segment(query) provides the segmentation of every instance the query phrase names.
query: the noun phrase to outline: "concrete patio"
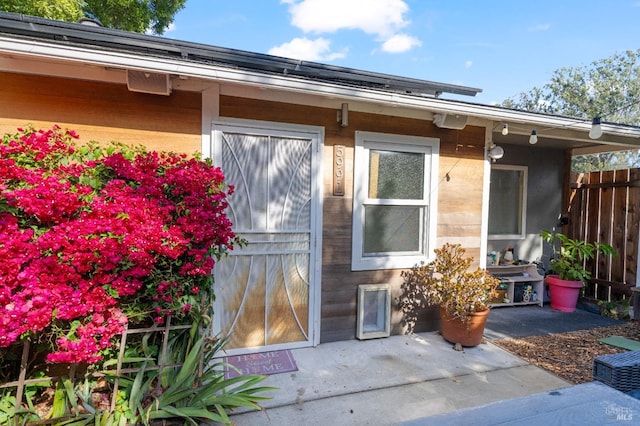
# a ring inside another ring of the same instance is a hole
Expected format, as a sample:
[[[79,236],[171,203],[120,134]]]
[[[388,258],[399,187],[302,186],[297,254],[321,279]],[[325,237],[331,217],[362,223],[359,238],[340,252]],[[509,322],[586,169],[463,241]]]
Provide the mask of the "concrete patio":
[[[486,333],[487,341],[477,347],[456,351],[436,332],[424,333],[370,340],[327,343],[314,348],[292,350],[299,371],[269,376],[263,384],[278,388],[263,405],[264,411],[233,414],[232,421],[239,426],[248,425],[388,425],[406,423],[413,425],[434,424],[476,424],[476,413],[464,409],[488,410],[485,406],[492,403],[507,404],[498,408],[504,415],[482,424],[498,424],[503,419],[507,424],[540,424],[539,409],[547,407],[551,416],[557,406],[546,400],[561,401],[567,412],[584,412],[585,393],[593,398],[613,403],[640,416],[640,402],[604,385],[595,389],[573,386],[559,378],[530,364],[492,344],[491,338],[503,338],[522,330],[531,330],[530,334],[543,334],[557,330],[577,329],[611,325],[619,322],[584,311],[563,315],[546,307],[495,308]],[[604,424],[611,410],[596,410],[591,417],[595,424]],[[528,406],[535,411],[528,423],[529,414],[522,412],[522,406]],[[565,424],[559,417],[555,424]]]

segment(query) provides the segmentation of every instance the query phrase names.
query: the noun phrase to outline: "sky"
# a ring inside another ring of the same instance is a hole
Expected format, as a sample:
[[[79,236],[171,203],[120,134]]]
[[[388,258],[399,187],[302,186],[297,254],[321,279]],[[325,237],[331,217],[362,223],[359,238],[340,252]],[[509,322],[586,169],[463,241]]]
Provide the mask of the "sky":
[[[476,97],[443,94],[442,98],[455,99],[486,104],[494,104],[547,83],[556,69],[587,66],[593,62],[627,50],[640,50],[640,0],[488,0],[484,1],[464,0],[187,0],[185,8],[176,14],[174,21],[164,37],[363,70],[483,89]]]

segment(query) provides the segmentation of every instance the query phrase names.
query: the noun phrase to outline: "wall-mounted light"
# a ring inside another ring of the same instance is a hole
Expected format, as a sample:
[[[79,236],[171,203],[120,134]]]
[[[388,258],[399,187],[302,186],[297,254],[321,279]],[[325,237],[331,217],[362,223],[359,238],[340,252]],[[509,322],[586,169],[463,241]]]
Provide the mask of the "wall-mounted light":
[[[507,123],[506,122],[503,126],[502,132],[501,132],[503,136],[507,136],[509,133],[509,128]]]
[[[592,122],[592,126],[589,133],[589,137],[592,139],[597,139],[601,137],[603,133],[601,125],[601,118],[599,117],[594,117]]]
[[[531,131],[531,134],[529,138],[529,143],[532,144],[532,145],[537,143],[538,141],[537,131],[535,129]]]
[[[337,113],[337,120],[343,128],[348,126],[348,103],[342,103],[341,108]]]
[[[501,159],[504,155],[504,149],[501,147],[494,144],[492,144],[487,154],[490,159],[494,162],[497,160]]]
[[[464,129],[467,123],[468,117],[469,116],[457,114],[435,113],[433,115],[433,122],[436,126],[440,128],[460,130]]]
[[[148,72],[135,70],[127,70],[127,87],[129,91],[136,92],[169,96],[172,90],[172,81],[169,74]]]

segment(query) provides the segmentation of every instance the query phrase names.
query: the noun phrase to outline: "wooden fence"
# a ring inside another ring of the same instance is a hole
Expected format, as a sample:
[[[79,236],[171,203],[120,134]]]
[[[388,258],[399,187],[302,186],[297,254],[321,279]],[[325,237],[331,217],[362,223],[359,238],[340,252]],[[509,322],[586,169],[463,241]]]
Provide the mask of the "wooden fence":
[[[627,169],[625,170],[594,172],[587,174],[572,173],[568,210],[569,223],[563,231],[570,237],[587,241],[608,243],[617,251],[617,257],[600,255],[588,264],[594,276],[587,285],[585,293],[586,297],[607,301],[618,300],[631,296],[631,288],[636,287],[638,280],[638,258],[640,229],[640,169]]]

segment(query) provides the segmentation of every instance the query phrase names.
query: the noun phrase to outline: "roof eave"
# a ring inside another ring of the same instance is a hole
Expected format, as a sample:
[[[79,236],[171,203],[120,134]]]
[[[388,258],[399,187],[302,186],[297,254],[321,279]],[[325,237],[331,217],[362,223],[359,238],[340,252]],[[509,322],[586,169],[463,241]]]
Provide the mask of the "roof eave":
[[[564,117],[508,109],[500,107],[392,92],[306,79],[288,75],[269,74],[216,65],[130,54],[122,52],[83,48],[75,46],[61,46],[55,43],[10,37],[0,36],[0,51],[10,55],[47,58],[76,63],[171,74],[220,82],[244,84],[259,87],[309,94],[373,102],[391,106],[412,108],[441,113],[466,115],[482,119],[500,122],[525,123],[534,127],[557,128],[588,132],[591,126],[590,122]],[[619,125],[603,123],[603,132],[617,136],[640,139],[640,127]]]
[[[102,49],[189,62],[197,62],[234,67],[258,72],[293,75],[328,82],[345,82],[349,84],[436,97],[443,93],[474,96],[483,90],[477,88],[398,76],[287,58],[178,40],[155,36],[52,20],[4,12],[0,12],[0,32],[37,41],[56,43],[63,47],[71,46]]]

